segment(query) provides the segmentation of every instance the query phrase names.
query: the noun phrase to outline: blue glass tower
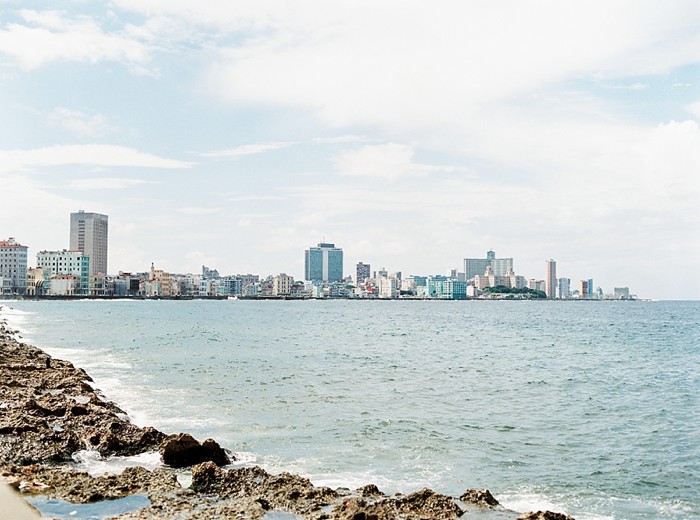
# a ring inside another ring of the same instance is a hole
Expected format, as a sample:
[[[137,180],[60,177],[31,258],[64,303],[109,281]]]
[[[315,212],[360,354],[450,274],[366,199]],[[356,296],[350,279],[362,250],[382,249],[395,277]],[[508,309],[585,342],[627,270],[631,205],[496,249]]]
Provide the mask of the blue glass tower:
[[[338,281],[343,278],[343,252],[341,248],[336,248],[334,243],[319,243],[317,247],[312,247],[305,251],[305,279],[309,281],[322,282],[329,282]]]

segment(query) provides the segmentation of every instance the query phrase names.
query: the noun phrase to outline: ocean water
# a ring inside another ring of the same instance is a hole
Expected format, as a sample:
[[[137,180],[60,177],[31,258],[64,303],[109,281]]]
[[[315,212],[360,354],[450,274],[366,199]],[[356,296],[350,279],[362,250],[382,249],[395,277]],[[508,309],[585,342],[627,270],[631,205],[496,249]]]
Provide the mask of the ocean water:
[[[86,369],[105,396],[121,405],[139,425],[152,425],[167,432],[187,431],[201,439],[211,436],[238,455],[240,464],[258,463],[270,471],[299,472],[318,484],[351,487],[375,482],[384,492],[409,492],[425,487],[455,496],[470,487],[489,488],[502,504],[518,511],[549,509],[570,514],[579,519],[700,518],[700,302],[343,301],[5,301],[0,316],[22,331],[23,339]],[[157,465],[157,457],[145,454],[144,465]]]

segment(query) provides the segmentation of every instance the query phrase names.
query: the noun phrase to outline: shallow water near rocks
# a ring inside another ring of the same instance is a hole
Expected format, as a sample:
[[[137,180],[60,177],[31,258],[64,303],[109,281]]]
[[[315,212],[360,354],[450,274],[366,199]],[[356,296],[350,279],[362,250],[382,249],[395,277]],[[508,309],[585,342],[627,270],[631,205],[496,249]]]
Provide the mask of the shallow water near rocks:
[[[150,500],[144,495],[137,494],[114,500],[109,500],[85,504],[74,504],[66,501],[55,499],[47,499],[44,497],[27,497],[26,500],[40,511],[44,517],[60,519],[100,520],[125,513],[134,512],[140,509],[150,506]]]
[[[199,438],[212,437],[236,452],[243,464],[256,463],[273,472],[290,471],[309,477],[315,484],[351,488],[374,482],[385,493],[416,491],[424,486],[457,497],[467,488],[488,488],[504,506],[518,511],[551,509],[579,518],[700,518],[700,302],[363,302],[341,301],[275,302],[235,301],[19,301],[3,303],[1,314],[32,343],[87,370],[103,393],[130,413],[135,422],[171,432],[187,431]]]

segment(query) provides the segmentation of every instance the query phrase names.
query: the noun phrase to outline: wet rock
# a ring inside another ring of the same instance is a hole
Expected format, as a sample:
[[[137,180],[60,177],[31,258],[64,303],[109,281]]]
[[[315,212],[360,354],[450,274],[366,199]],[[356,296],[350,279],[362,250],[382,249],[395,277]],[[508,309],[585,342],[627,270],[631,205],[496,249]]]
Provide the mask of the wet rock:
[[[190,487],[192,490],[204,493],[212,493],[220,491],[222,478],[224,473],[216,464],[210,461],[208,461],[192,467],[192,481]]]
[[[356,489],[354,492],[362,497],[373,498],[385,497],[386,495],[379,490],[377,486],[373,484],[369,484]]]
[[[219,466],[230,465],[231,460],[224,449],[219,446],[214,440],[208,439],[201,443],[194,439],[190,434],[180,433],[165,438],[161,444],[159,450],[162,457],[163,463],[169,466],[178,468],[187,467],[209,461]]]
[[[439,494],[429,489],[425,489],[398,499],[397,500],[397,506],[400,514],[408,518],[415,518],[448,519],[457,518],[463,514],[462,510],[455,502],[453,498],[445,495]]]
[[[571,516],[561,513],[554,512],[548,511],[538,511],[536,512],[529,512],[517,517],[517,520],[575,520]]]
[[[460,496],[460,500],[465,503],[476,505],[482,507],[493,507],[501,505],[493,496],[488,489],[468,489]]]
[[[338,506],[333,509],[332,518],[336,518],[339,520],[393,520],[398,518],[398,512],[395,501],[389,500],[383,500],[378,502],[374,502],[358,497],[343,500]]]

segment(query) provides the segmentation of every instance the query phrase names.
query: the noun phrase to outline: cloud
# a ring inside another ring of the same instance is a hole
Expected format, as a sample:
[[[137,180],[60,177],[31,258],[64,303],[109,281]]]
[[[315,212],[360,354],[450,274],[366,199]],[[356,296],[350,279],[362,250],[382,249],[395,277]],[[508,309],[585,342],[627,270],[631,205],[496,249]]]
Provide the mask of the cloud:
[[[311,142],[318,144],[342,144],[364,142],[371,141],[371,139],[365,136],[349,134],[345,134],[347,135],[342,135],[330,137],[325,137],[313,138]]]
[[[249,19],[242,15],[235,21],[255,35],[222,49],[207,78],[212,91],[232,103],[304,107],[329,126],[372,125],[393,130],[437,127],[448,124],[461,128],[485,104],[500,102],[536,89],[548,88],[574,78],[623,78],[663,72],[700,59],[700,35],[695,29],[700,22],[697,4],[682,0],[672,11],[650,1],[597,2],[573,5],[544,0],[531,4],[508,1],[484,3],[446,1],[429,7],[420,2],[405,2],[399,11],[393,5],[371,2],[330,4],[308,2],[271,16],[266,5],[260,8],[258,15]],[[169,12],[180,15],[187,2],[181,2]],[[206,9],[211,14],[216,4],[210,3]],[[221,12],[222,21],[233,15]]]
[[[286,148],[298,143],[292,142],[277,142],[275,143],[266,143],[242,145],[231,149],[202,153],[201,156],[206,157],[222,158],[225,157],[238,157],[248,155],[259,154],[274,150]]]
[[[700,118],[700,101],[696,101],[686,106],[685,109],[697,117]]]
[[[387,181],[394,181],[404,177],[424,176],[433,173],[444,172],[467,171],[466,169],[453,166],[440,166],[424,164],[420,164],[413,162],[414,149],[410,146],[391,143],[379,145],[367,145],[355,150],[344,152],[336,156],[333,160],[334,169],[338,175],[344,176],[363,177],[374,180]]]
[[[102,114],[91,115],[61,107],[56,107],[48,117],[49,122],[61,127],[80,137],[100,137],[114,130],[114,128],[106,124],[106,119]]]
[[[92,179],[86,179],[76,180],[69,183],[67,187],[78,190],[110,190],[123,189],[148,184],[158,184],[155,182],[141,179],[119,178],[94,178]]]
[[[96,21],[86,16],[68,18],[64,13],[57,11],[39,11],[24,9],[19,13],[24,23],[9,23],[0,33],[0,52],[10,56],[24,69],[35,69],[55,61],[71,61],[93,63],[104,61],[120,62],[142,67],[150,60],[151,48],[124,32],[105,33]]]
[[[191,167],[193,163],[170,159],[167,159],[122,146],[92,144],[94,145],[57,145],[43,148],[27,150],[0,150],[0,172],[22,171],[34,168],[68,165],[79,165],[120,166],[174,169]]]
[[[214,214],[222,212],[222,208],[198,207],[184,207],[177,210],[185,215],[196,216],[201,216]]]

